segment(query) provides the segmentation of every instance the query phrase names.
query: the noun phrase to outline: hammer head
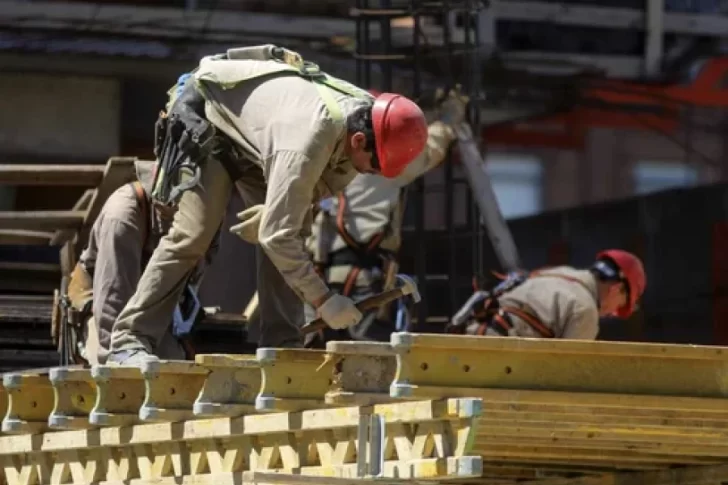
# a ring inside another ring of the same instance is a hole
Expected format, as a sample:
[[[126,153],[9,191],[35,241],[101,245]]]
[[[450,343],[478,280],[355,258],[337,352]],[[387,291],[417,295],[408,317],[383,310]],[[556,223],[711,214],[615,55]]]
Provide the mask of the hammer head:
[[[419,302],[421,298],[418,289],[417,285],[414,280],[414,279],[407,275],[401,274],[397,274],[396,277],[400,284],[399,288],[401,289],[403,295],[411,295],[415,303]]]

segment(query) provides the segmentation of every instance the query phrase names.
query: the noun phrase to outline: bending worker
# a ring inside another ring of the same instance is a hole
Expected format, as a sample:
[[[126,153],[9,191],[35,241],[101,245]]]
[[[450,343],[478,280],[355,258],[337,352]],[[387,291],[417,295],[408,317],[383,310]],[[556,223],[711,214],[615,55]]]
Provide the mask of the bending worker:
[[[155,162],[135,161],[135,170],[137,179],[116,189],[105,202],[90,231],[88,244],[83,250],[71,276],[68,289],[68,297],[78,316],[78,324],[81,335],[77,338],[80,349],[75,349],[81,358],[92,365],[105,363],[109,352],[110,336],[114,322],[134,292],[149,258],[163,235],[168,230],[173,214],[155,208],[150,198]],[[183,344],[184,335],[180,334],[184,329],[176,325],[163,332],[157,347],[158,355],[168,359],[184,359],[189,356],[190,348]],[[187,291],[183,298],[184,308],[189,304],[184,298],[194,299],[205,268],[210,262],[218,248],[219,237],[210,246],[205,258],[200,261],[186,283]],[[168,322],[174,317],[170,311]],[[195,315],[185,315],[194,319]]]
[[[473,335],[576,339],[595,340],[598,334],[600,317],[615,316],[622,318],[630,317],[646,287],[646,277],[642,262],[633,254],[619,249],[610,249],[599,253],[594,264],[588,269],[581,270],[566,266],[553,267],[529,273],[515,273],[510,275],[491,292],[476,292],[453,319],[448,330],[453,333],[465,333]]]
[[[449,146],[456,138],[453,127],[464,122],[467,99],[454,90],[439,107],[437,120],[429,125],[427,147],[396,179],[386,179],[377,175],[361,174],[338,195],[321,202],[321,209],[315,217],[311,236],[306,243],[317,268],[329,285],[357,301],[388,289],[397,271],[397,256],[401,243],[401,228],[404,209],[404,187],[437,166],[444,160]],[[345,330],[326,329],[306,342],[309,347],[323,347],[328,340],[365,340],[388,341],[394,329],[391,312],[372,310],[366,314],[360,323]],[[307,306],[307,319],[313,319],[313,309]]]
[[[302,345],[299,327],[303,324],[303,301],[312,304],[330,327],[344,328],[357,323],[362,316],[350,299],[330,290],[315,270],[304,248],[302,232],[312,203],[343,189],[358,172],[395,177],[424,149],[428,129],[421,109],[404,96],[385,93],[376,98],[349,83],[330,77],[292,51],[270,45],[232,49],[223,54],[204,57],[169,110],[158,119],[156,152],[160,165],[152,196],[162,204],[179,206],[171,227],[152,255],[134,294],[114,324],[109,361],[135,366],[154,354],[167,328],[168,320],[188,274],[210,243],[217,227],[221,224],[234,181],[244,189],[247,204],[264,204],[259,227],[258,281],[260,308],[259,346],[288,347]]]

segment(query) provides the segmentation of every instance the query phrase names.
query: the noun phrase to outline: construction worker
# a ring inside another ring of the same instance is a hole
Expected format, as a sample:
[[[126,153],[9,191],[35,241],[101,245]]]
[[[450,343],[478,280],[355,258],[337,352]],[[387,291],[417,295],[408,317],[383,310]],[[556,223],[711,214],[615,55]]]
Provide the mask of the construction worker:
[[[163,234],[168,230],[173,214],[158,207],[154,210],[150,195],[156,162],[135,161],[136,180],[121,186],[113,192],[105,202],[90,231],[88,244],[83,250],[71,276],[68,289],[68,297],[78,316],[77,320],[80,330],[78,354],[89,364],[104,364],[108,357],[111,330],[115,320],[134,292],[146,263]],[[190,348],[174,335],[171,328],[162,335],[157,351],[161,357],[172,359],[183,359],[188,357]],[[217,237],[205,256],[187,282],[187,289],[194,294],[200,282],[205,266],[209,264],[218,247]],[[170,312],[169,319],[175,318]]]
[[[113,325],[109,361],[134,366],[153,356],[168,326],[168,320],[186,278],[211,241],[217,226],[221,223],[234,181],[243,189],[247,205],[264,204],[258,231],[259,244],[258,273],[260,326],[258,340],[259,346],[289,347],[302,345],[299,328],[303,323],[303,300],[313,305],[329,326],[342,329],[357,323],[362,316],[350,299],[331,290],[316,272],[304,248],[302,231],[309,223],[311,203],[343,189],[358,173],[380,173],[386,177],[396,177],[425,148],[428,127],[419,106],[402,96],[386,93],[376,98],[346,82],[327,75],[292,51],[271,45],[231,49],[225,53],[203,58],[170,108],[156,123],[156,152],[160,165],[152,196],[163,205],[173,204],[179,207],[169,232],[156,248],[133,295]]]
[[[361,174],[338,195],[321,202],[321,209],[315,217],[311,236],[306,243],[317,269],[331,287],[357,301],[390,288],[398,269],[397,256],[401,242],[401,227],[404,209],[404,188],[417,178],[438,166],[444,160],[449,146],[456,138],[453,127],[462,124],[465,119],[467,99],[454,89],[436,111],[436,120],[429,125],[427,147],[396,179],[386,179],[377,175]],[[388,341],[394,327],[390,312],[385,308],[368,312],[359,324],[343,330],[327,329],[311,336],[307,341],[307,347],[324,347],[326,341],[334,339]],[[314,318],[314,309],[306,305],[307,321]]]
[[[449,332],[488,336],[506,336],[595,340],[598,334],[600,317],[613,316],[628,318],[633,312],[646,287],[646,277],[642,263],[634,254],[618,249],[608,249],[597,254],[595,263],[588,269],[581,270],[566,266],[553,267],[528,273],[516,272],[511,274],[490,292],[477,291],[453,318],[448,329]]]

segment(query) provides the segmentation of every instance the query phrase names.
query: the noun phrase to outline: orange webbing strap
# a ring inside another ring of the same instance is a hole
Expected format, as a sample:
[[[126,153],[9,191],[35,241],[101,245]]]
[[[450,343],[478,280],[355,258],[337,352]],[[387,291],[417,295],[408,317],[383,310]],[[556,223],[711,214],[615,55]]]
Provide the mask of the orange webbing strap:
[[[543,338],[554,338],[555,336],[554,332],[543,324],[538,317],[522,309],[508,306],[502,306],[500,307],[505,313],[514,315],[520,318],[530,326],[534,330],[540,334]]]
[[[542,323],[540,319],[535,315],[522,309],[508,306],[501,306],[501,308],[504,312],[512,314],[520,318],[545,338],[554,338],[555,336],[554,332]],[[570,282],[579,284],[591,293],[591,291],[584,282],[577,278],[566,275],[550,273],[543,271],[533,271],[528,278],[547,277],[559,278]]]
[[[339,233],[346,244],[357,254],[369,254],[377,248],[384,236],[384,231],[376,233],[365,246],[357,242],[346,229],[344,220],[346,207],[346,199],[344,193],[340,192],[338,196],[338,200],[339,204],[336,219],[336,226]],[[362,269],[358,266],[353,266],[346,278],[342,294],[348,296],[354,288],[357,278]]]

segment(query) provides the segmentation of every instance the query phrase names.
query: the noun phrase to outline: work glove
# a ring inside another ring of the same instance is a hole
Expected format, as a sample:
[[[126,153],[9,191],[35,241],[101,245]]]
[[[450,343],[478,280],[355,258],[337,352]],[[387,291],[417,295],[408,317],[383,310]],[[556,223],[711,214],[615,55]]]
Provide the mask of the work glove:
[[[230,232],[236,235],[245,241],[254,244],[258,244],[258,235],[260,223],[261,222],[264,208],[264,204],[260,204],[251,207],[237,214],[237,218],[241,221],[239,224],[234,225],[230,228]]]
[[[446,94],[440,89],[436,95],[438,105],[437,112],[439,120],[452,127],[458,126],[466,121],[468,97],[462,92],[460,84]]]
[[[357,324],[362,318],[362,314],[356,307],[351,298],[335,293],[325,301],[318,309],[319,314],[326,324],[333,329],[344,329]]]

